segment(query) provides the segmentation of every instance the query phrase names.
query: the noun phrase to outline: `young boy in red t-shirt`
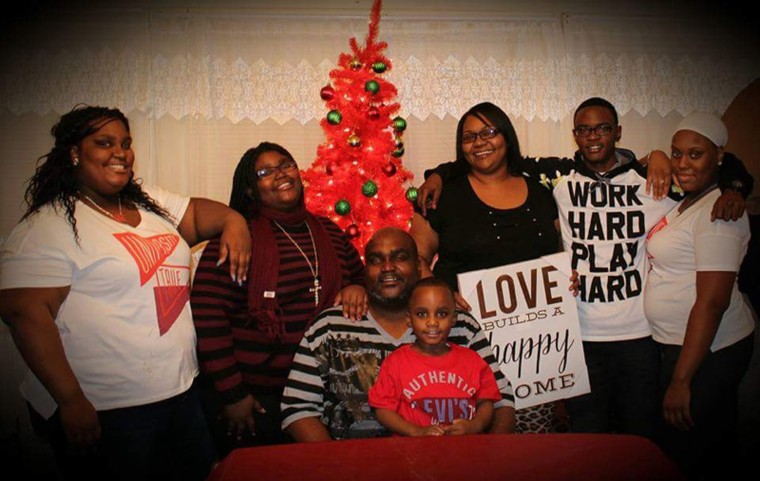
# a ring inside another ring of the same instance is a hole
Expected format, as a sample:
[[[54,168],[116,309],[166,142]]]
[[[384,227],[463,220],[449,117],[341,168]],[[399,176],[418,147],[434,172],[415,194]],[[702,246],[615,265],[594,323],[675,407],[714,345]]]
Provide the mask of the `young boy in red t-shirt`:
[[[473,434],[484,432],[493,418],[493,402],[501,398],[494,375],[487,363],[474,351],[447,342],[449,333],[456,322],[456,312],[454,294],[446,282],[433,276],[419,281],[413,290],[409,303],[409,323],[416,337],[415,343],[398,347],[382,364],[377,381],[369,392],[369,403],[376,411],[377,420],[393,433],[407,436]]]

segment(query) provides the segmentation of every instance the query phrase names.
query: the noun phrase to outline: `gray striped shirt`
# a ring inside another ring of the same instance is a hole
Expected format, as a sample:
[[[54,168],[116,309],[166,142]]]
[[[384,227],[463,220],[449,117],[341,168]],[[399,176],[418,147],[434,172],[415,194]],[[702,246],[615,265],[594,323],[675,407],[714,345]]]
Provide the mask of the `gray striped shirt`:
[[[378,423],[368,403],[367,394],[376,379],[381,364],[389,354],[401,345],[414,342],[415,337],[410,327],[401,338],[396,339],[386,333],[369,312],[361,321],[353,321],[342,316],[342,307],[335,307],[322,312],[305,334],[298,347],[282,398],[283,429],[299,419],[318,416],[334,439],[374,437],[389,435],[388,431]],[[449,336],[451,342],[474,350],[488,363],[495,375],[502,397],[494,407],[514,406],[514,397],[511,385],[499,368],[488,341],[473,317],[464,311],[458,311],[457,321]]]

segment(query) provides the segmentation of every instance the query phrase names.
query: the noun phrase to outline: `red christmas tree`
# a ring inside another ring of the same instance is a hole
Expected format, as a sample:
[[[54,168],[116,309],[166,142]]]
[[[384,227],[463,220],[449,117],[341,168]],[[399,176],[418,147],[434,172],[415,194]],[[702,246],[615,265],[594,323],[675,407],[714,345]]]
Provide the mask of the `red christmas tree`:
[[[378,228],[393,226],[408,230],[417,191],[410,183],[414,175],[403,167],[401,160],[404,150],[402,134],[406,127],[406,120],[396,115],[399,109],[396,88],[382,76],[393,68],[390,61],[383,53],[388,43],[376,41],[382,1],[375,0],[371,13],[366,45],[361,49],[354,37],[349,40],[352,53],[340,53],[337,68],[330,72],[331,83],[322,88],[320,94],[329,112],[320,123],[326,135],[326,141],[318,147],[316,160],[302,174],[305,187],[307,208],[310,212],[330,218],[344,230],[362,255],[367,241]]]

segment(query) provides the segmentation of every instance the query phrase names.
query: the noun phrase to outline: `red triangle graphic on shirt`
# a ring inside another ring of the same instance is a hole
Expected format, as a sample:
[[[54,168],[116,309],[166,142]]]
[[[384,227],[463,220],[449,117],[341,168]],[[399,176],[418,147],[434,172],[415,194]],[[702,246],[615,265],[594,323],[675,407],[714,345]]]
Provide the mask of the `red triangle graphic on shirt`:
[[[135,260],[140,273],[140,284],[143,285],[152,277],[163,262],[175,249],[179,242],[179,236],[171,234],[164,234],[148,237],[147,238],[131,233],[116,233],[114,235],[125,247]]]
[[[189,299],[189,286],[158,286],[154,287],[154,296],[156,304],[158,322],[160,335],[164,335],[171,328]]]

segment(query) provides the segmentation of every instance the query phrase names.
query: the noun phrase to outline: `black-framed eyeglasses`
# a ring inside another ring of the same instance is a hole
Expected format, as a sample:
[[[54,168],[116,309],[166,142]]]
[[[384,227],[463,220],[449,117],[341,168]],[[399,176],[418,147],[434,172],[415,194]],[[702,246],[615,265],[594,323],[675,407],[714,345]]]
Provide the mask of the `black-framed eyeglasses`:
[[[573,133],[579,137],[588,137],[593,131],[597,136],[604,137],[609,135],[614,131],[614,126],[605,122],[604,124],[600,124],[593,127],[582,125],[578,126],[573,129]]]
[[[483,140],[487,140],[492,138],[499,134],[500,130],[495,127],[487,127],[477,132],[467,132],[462,134],[461,140],[462,144],[468,144],[474,142],[478,136]]]
[[[261,180],[271,176],[278,170],[282,172],[290,171],[298,167],[297,166],[296,162],[292,160],[285,160],[276,166],[272,167],[263,168],[256,171],[257,180]]]

